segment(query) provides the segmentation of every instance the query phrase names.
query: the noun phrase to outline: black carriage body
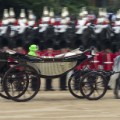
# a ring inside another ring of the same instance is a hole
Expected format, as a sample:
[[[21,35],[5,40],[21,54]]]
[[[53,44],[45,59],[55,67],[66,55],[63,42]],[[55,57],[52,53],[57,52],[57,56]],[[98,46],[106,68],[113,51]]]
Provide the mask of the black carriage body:
[[[56,78],[61,76],[67,73],[72,70],[78,65],[82,63],[82,62],[88,58],[85,54],[83,54],[73,55],[68,57],[54,58],[56,57],[52,58],[45,58],[35,57],[27,55],[16,54],[18,55],[14,55],[13,58],[17,61],[19,62],[17,63],[22,63],[27,64],[31,66],[37,70],[39,75],[41,76],[39,77],[46,78]]]
[[[74,70],[75,66],[76,67],[86,60],[90,59],[94,56],[91,54],[89,56],[85,54],[88,52],[92,52],[89,49],[83,52],[80,51],[79,53],[73,54],[71,55],[61,54],[58,56],[56,56],[52,58],[46,58],[27,55],[26,55],[9,50],[11,51],[7,51],[1,53],[5,56],[4,59],[6,62],[7,64],[8,62],[8,58],[11,58],[15,61],[9,63],[10,65],[12,64],[14,65],[19,64],[23,63],[21,64],[26,64],[32,66],[38,73],[41,78],[56,78],[68,73],[69,71]],[[76,53],[74,51],[76,50],[73,50],[72,53]],[[77,50],[79,51],[79,49],[75,49]]]
[[[6,73],[4,72],[8,70],[8,54],[4,53],[5,52],[0,52],[0,73]]]

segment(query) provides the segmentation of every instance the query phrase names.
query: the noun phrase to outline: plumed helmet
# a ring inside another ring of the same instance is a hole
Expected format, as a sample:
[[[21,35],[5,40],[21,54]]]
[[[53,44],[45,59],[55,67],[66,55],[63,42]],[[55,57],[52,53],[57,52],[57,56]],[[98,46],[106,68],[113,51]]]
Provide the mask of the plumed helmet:
[[[29,50],[32,51],[37,51],[38,50],[38,46],[34,44],[32,44],[31,46],[30,44]]]

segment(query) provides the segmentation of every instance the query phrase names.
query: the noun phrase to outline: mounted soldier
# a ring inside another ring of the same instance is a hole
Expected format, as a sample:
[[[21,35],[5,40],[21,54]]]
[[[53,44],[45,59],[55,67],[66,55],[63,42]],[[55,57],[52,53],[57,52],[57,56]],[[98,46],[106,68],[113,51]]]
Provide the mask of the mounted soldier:
[[[28,44],[39,44],[39,41],[36,41],[35,38],[36,38],[38,33],[38,29],[36,21],[36,18],[32,10],[30,10],[29,9],[28,14],[27,27],[25,31],[26,33],[26,41],[30,43]]]
[[[112,41],[113,43],[116,47],[119,43],[120,45],[120,40],[119,42],[120,38],[120,9],[119,9],[116,14],[116,19],[114,20],[114,24],[112,28],[113,30],[114,36],[113,34]]]
[[[9,39],[11,31],[11,27],[9,25],[10,21],[9,20],[9,14],[8,9],[4,9],[3,16],[2,23],[0,31],[1,41],[4,47],[5,46],[9,46],[10,44],[10,39]]]
[[[47,36],[46,31],[49,26],[50,16],[49,15],[49,11],[47,7],[45,6],[43,10],[43,14],[41,18],[38,22],[39,31],[38,32],[38,39],[40,39],[39,44],[40,44],[40,48],[45,49],[45,41],[47,40]],[[41,47],[41,45],[42,45],[42,46]]]
[[[59,20],[59,24],[56,25],[54,30],[55,34],[55,39],[56,39],[54,43],[56,46],[60,46],[59,45],[62,40],[65,40],[66,34],[65,34],[68,27],[67,23],[68,21],[68,17],[69,13],[66,7],[65,6],[62,10],[60,19]]]
[[[26,36],[25,32],[27,28],[27,20],[26,16],[25,9],[21,9],[20,12],[19,18],[17,19],[16,23],[18,35],[17,36],[17,46],[22,46],[26,49],[25,43],[27,39],[26,40]]]
[[[81,43],[85,48],[89,48],[91,46],[95,46],[96,44],[95,43],[95,39],[96,37],[94,31],[94,27],[91,22],[90,16],[88,14],[87,10],[84,8],[83,8],[81,13],[82,17],[82,20],[80,26],[82,27],[80,27],[79,31],[81,31]],[[82,24],[84,26],[81,26]]]
[[[55,17],[53,9],[51,7],[49,14],[50,19],[49,17],[49,19],[48,26],[45,32],[46,36],[46,40],[45,43],[49,42],[49,40],[52,41],[52,44],[55,40],[55,36],[54,29]]]
[[[99,11],[98,17],[96,21],[95,30],[95,32],[99,41],[97,41],[99,45],[100,44],[106,40],[109,41],[111,40],[111,26],[108,24],[110,23],[107,17],[108,14],[107,13],[106,9],[102,8],[100,8]]]

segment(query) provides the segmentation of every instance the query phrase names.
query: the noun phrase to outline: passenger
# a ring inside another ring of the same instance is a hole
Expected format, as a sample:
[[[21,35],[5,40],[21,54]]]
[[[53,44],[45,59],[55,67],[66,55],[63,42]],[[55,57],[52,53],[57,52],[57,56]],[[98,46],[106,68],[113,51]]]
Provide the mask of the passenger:
[[[52,79],[50,78],[46,78],[45,90],[48,91],[53,91],[54,90],[52,86]],[[46,58],[51,58],[55,56],[53,55],[55,55],[53,51],[55,50],[51,47],[47,48],[47,49],[43,56],[48,57]]]
[[[26,54],[26,51],[22,48],[24,47],[17,47],[16,50],[17,52],[22,54]]]

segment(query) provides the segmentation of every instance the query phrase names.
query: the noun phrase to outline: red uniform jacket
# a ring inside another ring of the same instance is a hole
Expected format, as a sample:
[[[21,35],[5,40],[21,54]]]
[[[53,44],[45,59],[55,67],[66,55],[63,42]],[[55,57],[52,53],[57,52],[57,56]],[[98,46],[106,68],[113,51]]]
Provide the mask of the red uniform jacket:
[[[50,58],[55,56],[54,50],[49,52],[50,51],[46,50],[43,55],[44,56]]]
[[[96,57],[95,55],[92,61],[91,59],[90,66],[89,64],[90,69],[95,70],[99,70],[100,68],[101,65],[102,67],[102,52],[98,52],[96,55]]]
[[[103,67],[105,71],[111,71],[113,67],[115,55],[112,53],[104,53],[102,58],[103,60]]]

